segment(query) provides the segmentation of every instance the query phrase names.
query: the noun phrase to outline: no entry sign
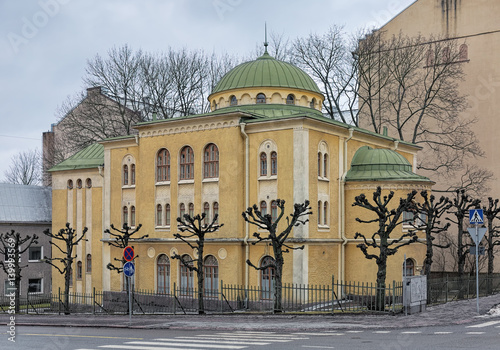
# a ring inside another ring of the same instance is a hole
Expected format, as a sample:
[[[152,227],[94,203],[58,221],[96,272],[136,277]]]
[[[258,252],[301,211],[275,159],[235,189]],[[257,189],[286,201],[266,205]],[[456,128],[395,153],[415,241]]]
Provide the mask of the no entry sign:
[[[134,250],[131,246],[128,246],[124,248],[123,254],[125,261],[131,261],[133,260],[135,255]]]

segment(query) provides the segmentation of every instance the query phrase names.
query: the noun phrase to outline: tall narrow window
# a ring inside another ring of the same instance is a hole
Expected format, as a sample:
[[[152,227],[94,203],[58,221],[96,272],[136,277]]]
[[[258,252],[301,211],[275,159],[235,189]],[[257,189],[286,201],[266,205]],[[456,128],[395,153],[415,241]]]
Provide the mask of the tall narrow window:
[[[271,211],[272,221],[275,222],[277,218],[278,214],[278,210],[277,203],[276,201],[272,201],[271,204]]]
[[[238,103],[236,96],[232,95],[230,98],[230,105],[232,106],[236,106]]]
[[[131,185],[135,185],[136,179],[135,180],[136,175],[135,170],[135,164],[132,164],[131,167],[131,180],[130,178],[131,182]]]
[[[219,221],[218,217],[219,213],[219,206],[218,202],[214,202],[213,205],[213,211],[214,219],[217,215],[217,218],[215,222],[216,223],[220,222]]]
[[[194,216],[194,205],[195,204],[191,203],[189,205],[189,215],[192,219]]]
[[[68,180],[67,184],[67,188],[69,189],[73,189],[73,182],[72,180]]]
[[[324,178],[328,178],[328,154],[325,153],[323,157],[323,176]]]
[[[130,225],[131,227],[135,227],[136,223],[136,213],[135,206],[131,206],[130,211]]]
[[[323,225],[328,225],[328,203],[326,200],[323,205]]]
[[[204,210],[203,212],[205,216],[204,219],[204,224],[207,225],[209,224],[209,214],[210,206],[208,202],[205,202],[204,205]]]
[[[186,265],[192,266],[193,262],[190,256],[186,254],[181,257],[182,261],[184,261],[180,263],[180,273],[181,277],[180,282],[181,295],[189,295],[193,293],[194,281],[194,274]]]
[[[170,290],[170,260],[166,254],[162,254],[158,257],[157,264],[157,292],[161,294],[169,294]]]
[[[128,165],[124,165],[123,168],[123,185],[128,185]]]
[[[257,93],[256,99],[256,103],[259,104],[265,104],[266,102],[266,98],[265,94],[261,93],[259,93],[258,95]]]
[[[205,296],[210,297],[218,297],[218,261],[213,255],[209,255],[205,258],[204,262],[205,290]]]
[[[157,159],[157,182],[165,181],[169,181],[170,179],[170,155],[168,150],[164,148],[158,152]]]
[[[426,66],[433,66],[435,61],[434,58],[434,51],[429,49],[426,54]]]
[[[92,271],[92,259],[91,254],[87,254],[86,259],[86,273],[91,273]]]
[[[180,205],[180,216],[183,220],[184,219],[185,211],[185,205],[186,204],[182,203]]]
[[[267,203],[265,201],[261,201],[260,206],[261,215],[263,216],[267,214]]]
[[[92,186],[92,180],[89,178],[87,178],[86,181],[86,187],[90,189]]]
[[[188,146],[185,146],[182,150],[180,156],[180,178],[181,180],[188,179],[193,179],[194,177],[194,154],[192,148]]]
[[[267,156],[265,152],[262,152],[260,156],[260,175],[262,176],[266,176],[267,174]]]
[[[77,274],[76,278],[79,280],[83,279],[82,278],[82,272],[83,274],[82,267],[82,263],[83,262],[79,261],[77,263]]]
[[[162,226],[162,221],[163,211],[162,206],[163,205],[159,204],[157,206],[156,222],[156,226]]]
[[[442,63],[448,63],[450,60],[450,48],[448,47],[444,47],[442,51]]]
[[[320,152],[318,152],[318,160],[317,164],[318,170],[318,177],[321,177],[321,160],[322,156]]]
[[[80,189],[82,188],[82,180],[81,179],[77,179],[77,188]]]
[[[260,264],[261,272],[261,291],[262,289],[261,299],[268,300],[272,299],[274,289],[275,273],[275,261],[271,256],[267,256],[262,259]]]
[[[122,214],[123,212],[123,224],[128,224],[128,209],[125,205],[123,208]]]
[[[461,44],[459,50],[459,61],[468,60],[468,48],[467,44]]]
[[[219,175],[219,152],[217,146],[214,144],[210,144],[205,148],[204,155],[204,178],[217,178]]]
[[[277,175],[277,153],[273,151],[272,153],[271,151],[271,175]]]
[[[310,103],[310,108],[315,108],[316,100],[317,99],[313,98]]]
[[[291,94],[290,93],[287,97],[286,104],[289,105],[294,105],[295,103],[295,96]]]
[[[415,267],[413,259],[409,258],[407,259],[406,260],[406,266],[405,275],[408,276],[414,276],[414,271]]]
[[[321,214],[322,208],[321,201],[318,201],[318,206],[317,215],[318,225],[322,224],[321,223]]]
[[[171,205],[167,204],[165,206],[165,224],[166,226],[170,226],[170,206]]]

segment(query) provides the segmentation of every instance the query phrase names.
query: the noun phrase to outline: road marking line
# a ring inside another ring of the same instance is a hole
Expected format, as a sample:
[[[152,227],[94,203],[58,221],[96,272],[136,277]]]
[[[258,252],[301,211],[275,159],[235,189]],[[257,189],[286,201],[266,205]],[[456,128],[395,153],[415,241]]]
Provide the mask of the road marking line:
[[[362,333],[365,331],[356,330],[352,330],[350,331],[346,331],[346,333]]]
[[[293,337],[293,335],[285,334],[270,334],[266,335],[262,334],[263,335],[259,335],[259,338],[266,339],[270,338],[273,339],[292,339],[296,340],[307,339],[309,338],[301,337]],[[216,333],[216,335],[234,337],[248,337],[248,334],[244,334],[226,333]]]
[[[443,332],[434,332],[434,334],[439,335],[453,334],[453,332],[445,331],[441,331]]]
[[[116,339],[135,340],[142,340],[145,338],[127,338],[121,337],[101,336],[80,335],[56,334],[41,334],[25,333],[21,333],[22,335],[29,336],[39,336],[60,337],[72,337],[79,338],[77,337],[84,338],[93,338],[112,339]]]
[[[478,335],[485,334],[485,332],[466,332],[467,335]]]
[[[236,337],[222,336],[218,337],[213,335],[196,335],[195,338],[200,339],[221,340],[229,340],[250,341],[255,341],[256,339],[254,338],[246,338]],[[266,338],[264,339],[257,339],[263,341],[270,342],[278,342],[283,343],[292,341],[292,339],[270,339]],[[180,338],[184,338],[193,339],[193,337],[178,337]],[[302,339],[310,339],[308,338],[299,338]]]
[[[489,321],[491,322],[487,322],[480,324],[469,326],[465,327],[468,328],[478,328],[487,327],[492,325],[499,324],[500,322],[500,321]]]
[[[386,334],[391,333],[391,331],[373,331],[374,334]]]
[[[325,349],[335,349],[334,347],[320,346],[314,346],[302,345],[303,348],[310,348]]]
[[[405,332],[401,332],[401,334],[420,334],[423,332],[419,331],[403,331]]]
[[[105,348],[120,349],[141,350],[201,350],[198,348],[189,348],[169,347],[157,347],[139,346],[119,345],[101,345],[103,346],[99,346],[99,348]]]
[[[302,333],[290,333],[294,335],[298,335],[315,336],[325,336],[339,334],[337,333],[304,333],[300,332]]]
[[[247,347],[247,346],[228,345],[212,344],[189,344],[189,346],[194,347],[206,348],[227,349],[243,349]],[[134,341],[130,342],[126,342],[126,344],[138,345],[142,345],[163,346],[161,345],[168,346],[185,346],[187,345],[183,343],[167,342],[158,342],[142,341],[144,342],[138,341]]]
[[[241,345],[267,345],[272,344],[269,342],[259,342],[258,339],[254,341],[244,341],[246,342],[241,341],[219,340],[194,339],[191,337],[185,337],[185,339],[184,339],[180,337],[175,337],[177,338],[157,338],[153,340],[165,342],[171,341],[176,342],[186,342],[209,343],[226,344]]]

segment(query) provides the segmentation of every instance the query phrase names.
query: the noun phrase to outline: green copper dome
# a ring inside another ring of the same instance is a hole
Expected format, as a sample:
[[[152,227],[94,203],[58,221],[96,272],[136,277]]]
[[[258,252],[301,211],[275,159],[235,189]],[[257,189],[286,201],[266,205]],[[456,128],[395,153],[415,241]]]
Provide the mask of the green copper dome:
[[[362,146],[355,154],[352,160],[351,169],[347,172],[345,180],[350,181],[409,181],[432,182],[426,177],[418,175],[412,172],[412,167],[408,160],[400,154],[395,151],[388,149],[374,149],[368,146]]]
[[[257,87],[276,87],[301,89],[318,93],[321,93],[317,85],[309,75],[297,67],[291,64],[277,60],[265,52],[262,56],[253,61],[247,62],[239,65],[231,70],[221,79],[212,92],[212,94],[233,89]]]

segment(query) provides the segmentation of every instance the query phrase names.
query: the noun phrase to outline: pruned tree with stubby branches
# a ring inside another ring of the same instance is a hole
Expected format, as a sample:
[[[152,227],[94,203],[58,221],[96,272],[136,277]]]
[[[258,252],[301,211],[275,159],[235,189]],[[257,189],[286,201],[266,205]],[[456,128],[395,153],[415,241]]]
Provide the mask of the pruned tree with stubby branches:
[[[486,251],[487,249],[488,266],[487,270],[488,276],[488,292],[490,295],[493,291],[492,277],[494,269],[494,258],[495,248],[500,245],[500,227],[494,224],[495,220],[499,219],[500,213],[499,199],[494,199],[490,196],[488,199],[488,206],[483,206],[483,210],[484,216],[487,220],[487,233],[486,240],[487,244]]]
[[[85,227],[79,236],[76,230],[70,227],[70,223],[66,223],[65,228],[61,229],[56,233],[51,233],[49,229],[46,229],[43,233],[50,238],[50,244],[60,252],[61,257],[54,257],[54,253],[52,258],[44,257],[45,262],[57,269],[62,276],[63,274],[65,279],[64,300],[64,309],[65,314],[70,314],[69,305],[69,295],[70,283],[72,276],[72,265],[77,256],[74,252],[74,250],[81,241],[87,241],[84,237],[89,228]],[[62,267],[57,265],[62,263]]]
[[[430,195],[425,191],[421,191],[422,203],[416,203],[416,210],[419,214],[423,214],[423,218],[418,219],[414,224],[416,228],[425,232],[426,240],[426,257],[424,261],[424,273],[429,280],[430,276],[433,261],[434,247],[445,249],[449,247],[449,244],[440,244],[435,241],[438,235],[447,231],[450,226],[450,222],[441,226],[441,218],[451,206],[450,200],[442,195],[438,201],[434,195]]]
[[[279,213],[274,221],[270,214],[263,214],[255,204],[247,209],[242,215],[245,221],[255,226],[260,230],[265,230],[268,234],[262,235],[258,232],[254,232],[253,235],[257,240],[251,243],[254,245],[260,242],[268,243],[273,248],[274,260],[263,266],[258,267],[249,260],[245,263],[257,270],[265,270],[269,268],[274,268],[275,272],[274,291],[274,312],[278,313],[282,311],[282,279],[284,260],[283,254],[295,250],[302,250],[304,245],[296,247],[292,246],[288,241],[293,228],[299,226],[304,225],[309,221],[308,216],[312,214],[310,203],[307,199],[302,203],[294,203],[294,212],[286,216],[286,225],[282,231],[278,233],[278,226],[281,220],[285,215],[285,200],[277,199],[276,202]]]
[[[403,223],[402,217],[404,212],[414,210],[415,206],[413,202],[417,192],[414,190],[407,194],[406,198],[400,198],[399,204],[391,209],[390,206],[394,195],[393,191],[383,197],[380,185],[373,194],[372,199],[373,203],[369,201],[364,194],[355,197],[355,201],[352,205],[363,208],[375,214],[375,218],[367,220],[356,218],[357,222],[369,224],[378,223],[378,228],[369,239],[363,234],[358,231],[355,235],[355,239],[362,238],[363,242],[356,245],[363,253],[366,259],[374,259],[378,267],[376,283],[377,289],[375,303],[372,307],[376,310],[381,311],[385,310],[385,294],[388,257],[396,254],[401,247],[408,245],[417,241],[418,237],[415,230],[399,233],[397,238],[391,238],[391,235],[397,232],[393,231]]]
[[[122,250],[126,248],[129,244],[131,240],[137,241],[148,237],[147,234],[141,237],[137,238],[132,238],[132,236],[138,232],[141,228],[143,224],[139,224],[137,227],[133,229],[126,224],[128,223],[124,223],[121,229],[115,228],[113,224],[110,225],[110,227],[113,231],[106,229],[104,232],[110,235],[111,239],[108,243],[108,245],[113,246]],[[120,259],[114,257],[114,261],[121,263],[117,266],[113,265],[110,261],[106,267],[110,270],[115,271],[118,273],[123,273],[123,267],[126,262],[122,254]],[[125,276],[126,280],[126,286],[127,296],[133,291],[130,291],[128,280],[131,277]],[[132,261],[139,257],[135,255]],[[128,303],[127,306],[128,309]]]
[[[7,289],[11,290],[14,289],[15,301],[15,311],[17,314],[20,310],[20,287],[22,275],[21,274],[23,268],[27,267],[27,265],[21,265],[21,255],[29,249],[33,244],[37,244],[39,238],[36,234],[23,236],[18,232],[12,230],[9,232],[0,234],[0,253],[3,258],[0,262],[0,265],[7,276],[8,282],[8,288],[4,291],[7,296]]]
[[[215,214],[210,223],[206,218],[206,213],[192,217],[186,213],[183,217],[178,217],[177,221],[179,224],[178,228],[182,233],[175,233],[174,238],[179,239],[193,249],[197,250],[196,266],[193,265],[194,259],[187,260],[175,252],[171,257],[173,259],[178,259],[184,267],[185,267],[190,271],[196,271],[198,283],[198,314],[205,314],[204,303],[204,286],[205,288],[204,281],[205,274],[204,267],[204,252],[205,236],[220,229],[225,224],[218,224],[218,214]]]

